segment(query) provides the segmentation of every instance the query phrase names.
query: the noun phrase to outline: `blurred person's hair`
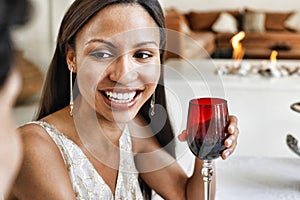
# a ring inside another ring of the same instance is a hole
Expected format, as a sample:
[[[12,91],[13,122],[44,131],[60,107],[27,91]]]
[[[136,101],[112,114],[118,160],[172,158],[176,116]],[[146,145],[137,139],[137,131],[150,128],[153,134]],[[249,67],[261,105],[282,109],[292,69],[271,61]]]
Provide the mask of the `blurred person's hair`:
[[[11,38],[11,31],[16,27],[24,24],[28,21],[29,17],[29,13],[31,12],[31,3],[27,0],[0,0],[0,88],[2,87],[9,73],[12,66],[14,55],[14,51],[13,44]]]

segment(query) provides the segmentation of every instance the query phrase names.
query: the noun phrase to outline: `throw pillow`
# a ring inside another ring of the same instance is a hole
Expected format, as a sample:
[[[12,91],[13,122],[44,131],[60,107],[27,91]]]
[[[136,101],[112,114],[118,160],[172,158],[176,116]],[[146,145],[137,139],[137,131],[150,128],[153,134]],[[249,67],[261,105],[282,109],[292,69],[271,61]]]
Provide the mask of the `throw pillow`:
[[[246,12],[244,15],[243,23],[243,27],[244,31],[249,32],[264,32],[265,30],[265,13],[259,12]]]
[[[166,27],[169,29],[177,31],[182,32],[185,34],[190,35],[191,31],[189,25],[185,16],[181,13],[175,9],[171,8],[173,9],[170,9],[166,10],[165,15]]]
[[[191,31],[187,20],[185,16],[184,15],[180,15],[180,28],[182,33],[189,35],[191,34]]]
[[[291,30],[296,31],[300,31],[300,10],[299,12],[295,12],[291,15],[288,18],[284,23],[285,27]]]
[[[277,31],[282,31],[286,30],[286,28],[284,24],[285,22],[291,14],[291,12],[267,12],[266,15],[265,28],[266,30]]]
[[[186,17],[190,25],[191,29],[196,31],[207,30],[211,30],[211,27],[217,19],[220,13],[219,11],[211,11],[207,12],[197,11],[198,12],[192,11],[186,15]]]
[[[212,30],[215,32],[236,33],[238,30],[238,23],[235,17],[234,18],[231,14],[224,12],[222,12],[219,17],[216,21],[212,26]]]

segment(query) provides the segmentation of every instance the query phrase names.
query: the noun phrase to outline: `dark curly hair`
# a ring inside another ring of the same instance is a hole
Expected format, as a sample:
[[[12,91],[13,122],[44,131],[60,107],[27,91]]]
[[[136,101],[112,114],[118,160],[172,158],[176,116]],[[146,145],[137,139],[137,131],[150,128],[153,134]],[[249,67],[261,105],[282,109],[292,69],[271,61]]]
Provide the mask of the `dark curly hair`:
[[[7,77],[12,65],[13,59],[13,45],[11,39],[11,29],[24,24],[28,21],[31,8],[32,8],[30,4],[27,0],[0,0],[0,62],[0,88],[2,87]]]

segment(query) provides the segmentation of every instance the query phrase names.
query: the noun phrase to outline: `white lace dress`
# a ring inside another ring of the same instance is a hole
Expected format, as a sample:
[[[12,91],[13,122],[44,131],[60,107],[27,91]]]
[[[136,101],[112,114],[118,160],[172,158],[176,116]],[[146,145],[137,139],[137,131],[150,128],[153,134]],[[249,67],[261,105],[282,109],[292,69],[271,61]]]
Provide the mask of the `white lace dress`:
[[[120,158],[117,182],[114,195],[108,185],[107,185],[83,152],[74,142],[66,137],[53,126],[45,122],[31,122],[39,125],[44,128],[57,145],[59,148],[65,163],[68,168],[70,178],[72,182],[75,193],[78,200],[126,200],[143,199],[138,180],[138,173],[135,166],[132,151],[132,145],[130,136],[127,126],[124,130],[119,140],[120,150]]]

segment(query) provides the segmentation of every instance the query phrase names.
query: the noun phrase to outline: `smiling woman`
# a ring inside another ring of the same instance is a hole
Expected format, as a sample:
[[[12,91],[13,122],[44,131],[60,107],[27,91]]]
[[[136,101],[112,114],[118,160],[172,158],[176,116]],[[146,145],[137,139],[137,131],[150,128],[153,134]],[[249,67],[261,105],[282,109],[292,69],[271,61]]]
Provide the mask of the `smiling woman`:
[[[174,136],[168,115],[166,104],[162,63],[166,37],[163,12],[157,0],[75,0],[64,17],[59,32],[56,49],[47,76],[37,120],[20,127],[25,148],[24,162],[13,189],[13,195],[20,199],[151,199],[152,189],[166,199],[176,199],[195,198],[203,193],[202,181],[200,173],[196,173],[189,179],[175,160]],[[238,133],[236,118],[233,117],[228,131],[231,135],[227,140],[227,148],[223,154],[224,158],[234,150]],[[203,162],[197,158],[194,170],[199,170]]]
[[[160,64],[160,57],[159,46],[160,40],[159,29],[151,17],[140,5],[123,5],[125,6],[114,5],[102,10],[84,26],[78,34],[75,40],[76,45],[74,49],[69,46],[67,52],[67,62],[69,69],[73,66],[73,71],[77,73],[77,79],[79,90],[81,94],[75,103],[81,104],[87,102],[90,106],[95,108],[96,112],[104,118],[100,123],[113,122],[115,127],[115,122],[132,120],[136,115],[141,107],[153,93],[159,78]],[[127,97],[124,102],[125,94],[132,94],[132,100]],[[121,16],[129,16],[126,20]],[[74,107],[80,109],[80,105]],[[142,13],[144,17],[139,17]],[[125,11],[123,7],[127,7]],[[109,26],[110,28],[104,28]],[[129,116],[129,118],[123,118]]]

